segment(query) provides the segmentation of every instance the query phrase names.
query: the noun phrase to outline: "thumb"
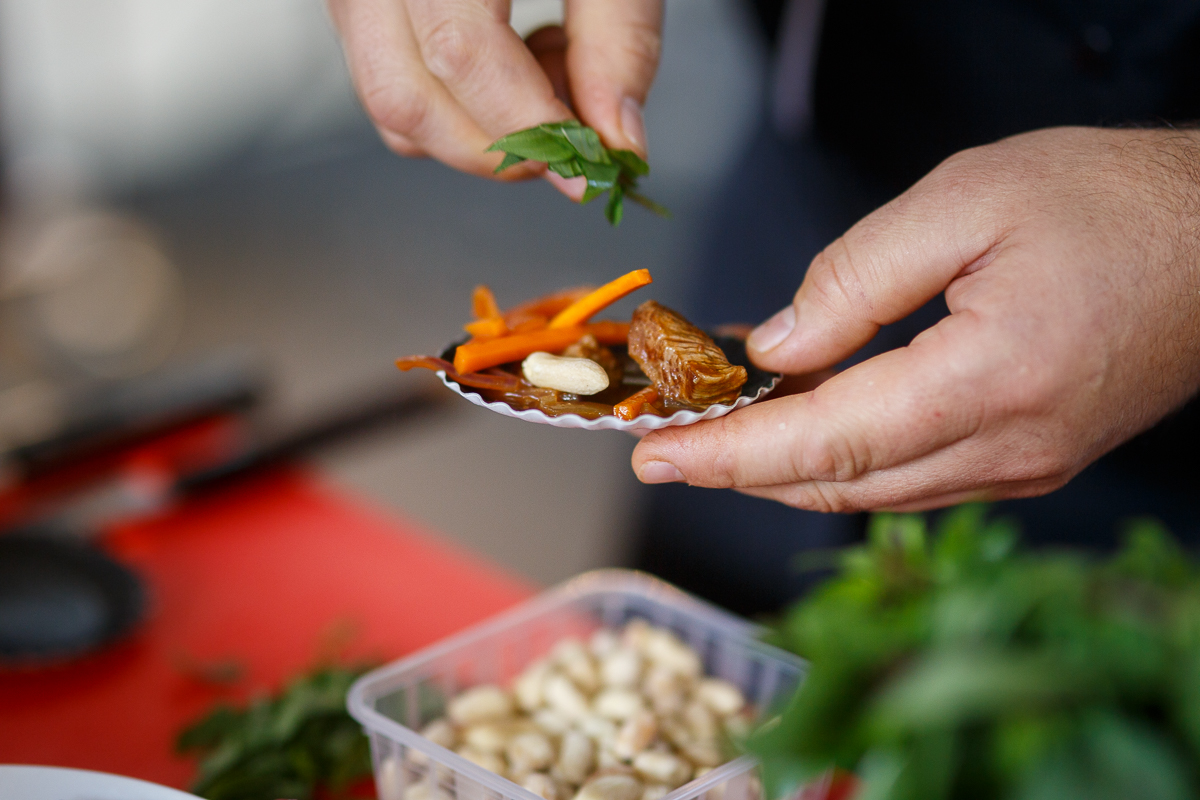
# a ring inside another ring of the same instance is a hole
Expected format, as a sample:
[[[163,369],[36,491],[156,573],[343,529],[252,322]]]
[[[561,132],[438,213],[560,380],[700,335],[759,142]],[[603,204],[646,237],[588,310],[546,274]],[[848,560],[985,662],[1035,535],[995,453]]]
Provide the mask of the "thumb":
[[[619,149],[631,149],[645,157],[647,152],[646,136],[641,111],[657,69],[661,48],[663,13],[663,0],[614,0],[610,3],[591,0],[566,0],[564,23],[568,41],[567,68],[575,110],[584,122],[598,131],[607,146]]]
[[[861,220],[814,259],[791,304],[752,331],[746,342],[752,359],[760,368],[796,374],[826,369],[848,357],[872,339],[880,327],[903,318],[943,291],[958,275],[980,268],[990,260],[993,248],[1003,233],[986,197],[970,188],[977,184],[969,179],[970,159],[950,159],[896,199]]]

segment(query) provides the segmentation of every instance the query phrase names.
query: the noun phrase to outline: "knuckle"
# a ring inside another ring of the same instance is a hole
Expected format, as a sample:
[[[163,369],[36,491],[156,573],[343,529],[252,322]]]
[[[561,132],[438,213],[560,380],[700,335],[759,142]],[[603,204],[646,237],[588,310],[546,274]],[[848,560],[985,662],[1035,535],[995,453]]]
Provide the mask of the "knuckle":
[[[1005,477],[1009,481],[1026,482],[1061,481],[1065,483],[1069,476],[1076,471],[1074,460],[1063,449],[1049,442],[1040,442],[1037,446],[1022,454],[1011,463]]]
[[[426,94],[413,90],[399,82],[377,82],[363,89],[363,101],[364,107],[371,121],[380,128],[408,137],[417,134],[427,122],[431,109],[431,100]]]
[[[850,511],[858,510],[843,494],[838,487],[830,484],[817,482],[796,485],[789,496],[784,498],[785,503],[803,510],[821,513],[844,513]]]
[[[711,458],[708,469],[709,478],[706,485],[716,488],[730,488],[740,485],[743,471],[737,446],[738,436],[737,430],[738,424],[733,418],[737,414],[713,420],[709,430],[705,432],[711,443]]]
[[[466,22],[457,17],[448,17],[438,22],[422,36],[419,43],[422,57],[431,72],[440,79],[447,81],[457,81],[469,74],[476,58],[478,48],[473,42]]]
[[[806,298],[815,302],[830,314],[843,315],[855,310],[870,308],[870,296],[865,287],[860,272],[861,265],[856,263],[851,246],[844,237],[834,241],[815,257],[808,271],[813,278]]]
[[[866,473],[870,467],[870,453],[864,448],[856,446],[852,439],[831,428],[823,426],[813,430],[805,439],[795,456],[798,460],[795,472],[805,480],[839,483],[852,480]]]
[[[621,46],[622,51],[626,58],[653,74],[660,59],[662,47],[662,37],[658,28],[652,25],[643,23],[632,26],[629,31],[629,35],[623,42]]]

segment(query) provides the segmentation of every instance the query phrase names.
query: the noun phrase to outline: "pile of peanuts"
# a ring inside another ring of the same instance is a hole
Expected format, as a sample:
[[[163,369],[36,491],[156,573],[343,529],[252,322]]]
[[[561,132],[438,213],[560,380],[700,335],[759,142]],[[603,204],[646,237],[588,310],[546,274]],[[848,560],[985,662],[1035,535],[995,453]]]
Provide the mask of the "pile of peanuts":
[[[493,685],[476,686],[451,699],[445,716],[428,723],[421,735],[549,800],[656,800],[727,761],[721,742],[747,734],[753,717],[740,690],[729,681],[704,676],[701,657],[671,632],[635,618],[621,630],[599,629],[586,644],[577,638],[559,641],[548,656],[529,665],[515,680],[510,692]],[[406,790],[403,800],[439,800],[421,783]]]

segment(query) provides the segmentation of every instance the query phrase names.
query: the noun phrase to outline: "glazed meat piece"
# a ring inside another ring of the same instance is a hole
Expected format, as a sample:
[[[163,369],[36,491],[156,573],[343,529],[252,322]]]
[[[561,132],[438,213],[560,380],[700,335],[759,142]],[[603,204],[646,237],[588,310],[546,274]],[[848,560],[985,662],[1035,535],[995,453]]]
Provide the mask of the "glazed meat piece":
[[[714,404],[734,401],[748,377],[747,370],[741,366],[731,364],[723,352],[708,335],[671,310],[651,300],[644,303],[635,310],[628,339],[629,354],[653,382],[662,398],[672,404],[694,408],[703,408]]]

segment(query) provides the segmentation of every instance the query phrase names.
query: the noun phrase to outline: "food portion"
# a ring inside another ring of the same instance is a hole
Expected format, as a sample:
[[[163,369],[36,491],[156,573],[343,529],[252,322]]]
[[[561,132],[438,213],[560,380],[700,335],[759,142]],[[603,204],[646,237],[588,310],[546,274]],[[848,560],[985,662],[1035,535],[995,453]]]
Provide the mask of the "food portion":
[[[744,737],[753,720],[740,688],[726,680],[704,676],[701,656],[668,630],[635,619],[621,630],[600,628],[587,643],[573,637],[559,641],[548,656],[527,666],[510,687],[479,685],[451,698],[444,715],[426,724],[421,732],[425,737],[549,800],[655,800],[733,758],[729,742]],[[428,787],[422,782],[406,791],[404,800],[423,800]],[[415,752],[416,766],[419,770],[425,758]]]
[[[471,337],[441,357],[413,356],[396,361],[401,371],[418,367],[444,371],[449,379],[478,391],[485,400],[504,402],[516,410],[537,409],[551,416],[574,414],[590,419],[613,415],[628,421],[644,414],[666,416],[680,409],[701,410],[715,404],[735,402],[748,378],[746,367],[731,364],[723,351],[710,337],[676,313],[651,300],[636,309],[632,323],[591,320],[615,301],[652,282],[648,270],[635,270],[599,288],[583,287],[560,292],[502,311],[488,287],[477,287],[471,300],[475,319],[464,327]]]

